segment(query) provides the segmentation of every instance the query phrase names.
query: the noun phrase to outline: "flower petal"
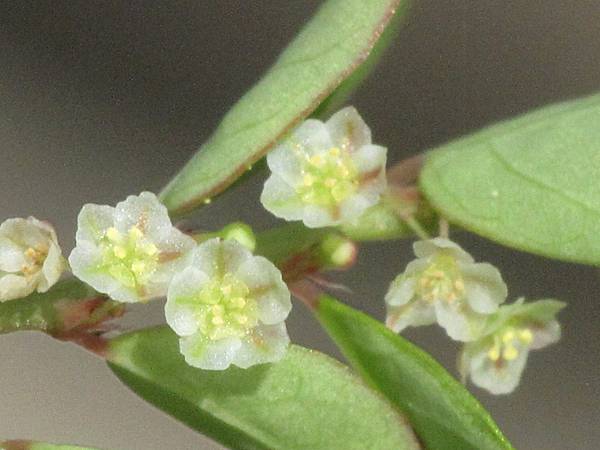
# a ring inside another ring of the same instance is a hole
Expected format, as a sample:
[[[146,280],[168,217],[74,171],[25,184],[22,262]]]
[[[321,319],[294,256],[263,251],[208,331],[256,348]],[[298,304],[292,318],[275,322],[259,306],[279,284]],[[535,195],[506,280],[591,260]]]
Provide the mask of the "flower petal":
[[[247,260],[239,266],[235,274],[241,280],[246,284],[250,291],[250,295],[255,297],[258,309],[258,316],[261,322],[269,325],[278,323],[284,321],[288,316],[292,306],[291,303],[289,290],[282,280],[281,272],[269,261],[265,258],[258,256]]]
[[[166,320],[170,327],[180,336],[189,336],[197,332],[199,325],[196,313],[199,305],[195,303],[195,298],[210,279],[205,273],[195,267],[189,267],[174,276],[168,290],[165,311]]]
[[[351,155],[352,160],[361,175],[368,174],[374,174],[369,178],[382,178],[385,182],[385,169],[387,157],[387,149],[381,146],[372,144],[368,144],[360,147]]]
[[[304,205],[294,188],[285,181],[277,174],[273,173],[266,181],[263,190],[261,194],[260,201],[267,210],[278,217],[289,221],[302,220],[304,213]]]
[[[279,361],[284,357],[289,344],[289,339],[284,322],[272,325],[260,325],[252,330],[250,334],[241,341],[241,346],[237,352],[233,361],[234,364],[242,368],[247,368],[254,365]]]
[[[498,309],[498,305],[504,302],[508,294],[507,288],[498,269],[487,263],[479,263],[467,264],[459,262],[459,267],[464,280],[466,299],[468,303],[474,311],[484,314],[489,314],[494,312]]]
[[[72,251],[68,259],[72,271],[75,276],[81,280],[89,284],[96,290],[107,294],[112,297],[112,293],[119,289],[119,282],[105,271],[101,270],[102,252],[92,241],[79,241],[76,247]],[[131,296],[123,294],[122,298],[128,298],[120,301],[132,302]],[[114,297],[112,298],[116,300],[121,300]]]
[[[317,228],[338,225],[341,223],[341,218],[339,214],[335,216],[334,212],[329,210],[328,208],[316,205],[306,205],[303,210],[303,217],[302,219],[305,225],[310,228]]]
[[[65,261],[62,256],[60,248],[56,244],[52,243],[49,248],[48,253],[42,267],[42,272],[43,276],[37,288],[37,292],[45,292],[58,281],[65,268]]]
[[[401,306],[408,303],[415,296],[416,279],[401,274],[391,283],[385,298],[386,303],[391,306]]]
[[[400,332],[405,328],[410,326],[413,327],[435,324],[435,310],[433,306],[427,302],[415,301],[401,306],[392,306],[388,305],[387,309],[386,324],[389,328],[396,332]]]
[[[555,319],[545,324],[541,327],[533,327],[533,340],[529,347],[532,349],[540,349],[547,346],[559,341],[561,336],[561,329],[559,324]]]
[[[224,338],[219,340],[213,341],[199,333],[193,335],[180,338],[180,350],[188,364],[195,367],[206,370],[223,370],[228,368],[234,359],[242,344],[239,338],[233,337]]]
[[[371,143],[371,131],[353,106],[348,106],[333,114],[325,124],[330,135],[334,145],[352,152],[356,151],[363,146]]]
[[[0,277],[0,302],[26,297],[34,291],[39,275],[34,275],[33,277],[27,278],[23,276],[12,274],[6,274],[1,276]]]
[[[323,153],[332,148],[334,144],[330,137],[328,129],[323,122],[315,119],[308,119],[295,129],[291,135],[282,145],[288,146],[288,151],[297,152],[297,151],[304,152],[309,157],[315,154]]]
[[[474,312],[470,312],[461,307],[459,302],[450,303],[443,301],[435,301],[435,313],[438,324],[444,328],[449,337],[458,341],[467,342],[476,339],[481,326],[483,326],[483,317]]]
[[[113,216],[115,208],[106,205],[86,204],[82,208],[78,216],[78,226],[76,234],[76,241],[78,244],[85,241],[94,242],[98,241],[104,234],[106,230],[114,225]]]
[[[420,258],[425,258],[435,254],[441,250],[450,252],[458,261],[466,263],[473,263],[474,261],[470,254],[466,252],[457,244],[445,238],[436,237],[428,240],[416,241],[413,245],[415,255]]]
[[[114,225],[120,232],[125,233],[132,227],[138,227],[151,241],[156,242],[160,241],[170,234],[173,227],[166,208],[152,192],[143,192],[138,196],[131,195],[125,200],[117,204],[114,211]]]
[[[303,151],[300,156],[291,143],[286,141],[278,146],[267,155],[267,164],[272,173],[279,177],[291,186],[298,186],[302,181],[302,175],[303,163],[301,155],[305,155]]]
[[[485,351],[478,352],[472,358],[469,363],[471,380],[476,385],[487,390],[493,394],[497,395],[502,394],[507,394],[513,391],[518,385],[528,357],[528,350],[522,349],[516,358],[510,361],[502,360],[499,364],[489,359]]]
[[[0,235],[0,271],[9,272],[20,272],[22,268],[26,263],[24,253],[25,249],[7,237]]]

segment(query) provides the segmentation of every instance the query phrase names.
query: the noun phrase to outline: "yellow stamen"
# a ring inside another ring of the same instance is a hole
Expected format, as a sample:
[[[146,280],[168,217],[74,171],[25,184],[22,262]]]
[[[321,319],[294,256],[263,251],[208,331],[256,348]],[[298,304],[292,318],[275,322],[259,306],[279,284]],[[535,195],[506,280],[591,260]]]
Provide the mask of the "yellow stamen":
[[[120,259],[124,259],[127,255],[127,251],[121,246],[116,246],[113,248],[113,252],[116,257]]]
[[[513,340],[515,337],[515,335],[513,331],[511,330],[507,330],[502,337],[502,341],[506,344],[510,344]]]
[[[119,240],[120,238],[120,234],[118,230],[114,227],[111,227],[106,230],[106,236],[110,241],[115,242]]]
[[[509,345],[504,348],[503,353],[503,358],[508,361],[509,361],[513,360],[517,358],[519,353],[517,349],[513,346]]]
[[[136,241],[143,237],[143,232],[136,226],[132,226],[129,230],[129,236],[132,240]]]
[[[524,329],[519,332],[519,338],[524,344],[528,344],[532,342],[533,338],[533,335],[530,329]]]
[[[487,354],[489,359],[495,362],[496,361],[498,361],[500,357],[500,352],[498,346],[495,345],[495,346],[490,349]]]

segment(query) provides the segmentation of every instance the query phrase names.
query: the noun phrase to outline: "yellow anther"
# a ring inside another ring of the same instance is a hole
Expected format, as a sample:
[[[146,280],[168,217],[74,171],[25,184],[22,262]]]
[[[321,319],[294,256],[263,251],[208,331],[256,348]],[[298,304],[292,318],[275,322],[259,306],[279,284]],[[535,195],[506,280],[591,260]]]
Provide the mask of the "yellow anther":
[[[313,185],[315,180],[314,176],[310,174],[306,174],[303,178],[303,184],[308,187],[312,186]]]
[[[528,344],[532,342],[533,338],[533,335],[530,329],[524,329],[519,332],[519,338],[524,344]]]
[[[499,360],[500,356],[500,354],[498,346],[495,345],[495,346],[490,349],[487,354],[488,358],[494,362]]]
[[[149,256],[153,256],[158,252],[158,248],[153,244],[152,243],[148,243],[143,246],[143,251]]]
[[[207,205],[208,204],[210,204],[212,200],[209,198],[207,198],[203,200],[203,203]]]
[[[222,325],[224,324],[224,320],[222,316],[218,315],[212,317],[211,321],[213,325]]]
[[[446,302],[452,302],[456,301],[458,297],[457,296],[454,292],[450,292],[447,296],[446,300],[448,301]]]
[[[464,283],[462,280],[458,279],[454,281],[454,287],[457,291],[461,292],[464,291]]]
[[[334,147],[329,150],[329,154],[336,157],[340,155],[340,149],[338,147]]]
[[[517,358],[519,353],[517,349],[513,346],[509,345],[504,348],[503,353],[503,358],[508,361],[509,361],[513,360]]]
[[[131,266],[131,270],[138,275],[144,272],[146,268],[146,264],[142,261],[134,261]]]
[[[117,245],[113,248],[113,252],[116,257],[120,259],[124,259],[127,255],[127,252],[125,248]]]
[[[129,238],[135,241],[136,241],[143,237],[143,233],[137,226],[134,226],[130,227],[128,232],[129,236]]]
[[[508,344],[512,342],[514,340],[515,336],[514,332],[511,330],[509,330],[505,332],[502,337],[502,341],[506,344]]]
[[[246,305],[246,301],[244,298],[240,297],[236,297],[231,300],[232,305],[238,308],[242,308]]]
[[[35,259],[37,254],[36,250],[30,247],[24,252],[25,256],[31,259]]]
[[[428,287],[431,283],[431,279],[427,277],[424,277],[420,279],[419,284],[424,288]]]
[[[118,230],[114,227],[111,227],[106,230],[106,237],[111,241],[115,242],[119,240],[121,236]]]
[[[445,278],[445,274],[443,271],[439,270],[436,270],[432,272],[432,276],[435,278],[441,279]]]
[[[318,154],[314,155],[309,158],[310,165],[311,164],[318,167],[322,166],[324,163],[324,159],[322,155]]]
[[[226,284],[222,286],[221,287],[220,289],[222,294],[226,296],[230,294],[232,292],[232,288],[231,285],[227,284]]]
[[[224,312],[224,307],[221,305],[213,305],[211,308],[213,315],[222,315]]]
[[[326,185],[324,186],[330,187],[330,188],[335,186],[337,184],[337,180],[334,178],[327,178],[324,183]]]

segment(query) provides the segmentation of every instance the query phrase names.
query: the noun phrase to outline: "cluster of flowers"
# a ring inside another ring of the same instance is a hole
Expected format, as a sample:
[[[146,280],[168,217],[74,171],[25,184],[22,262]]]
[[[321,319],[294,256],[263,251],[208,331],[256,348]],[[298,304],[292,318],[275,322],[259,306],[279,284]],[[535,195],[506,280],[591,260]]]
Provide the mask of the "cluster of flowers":
[[[475,384],[496,394],[512,392],[518,384],[530,350],[540,348],[557,341],[560,336],[560,328],[555,316],[564,304],[552,299],[523,304],[522,299],[511,305],[499,306],[506,301],[507,289],[498,270],[488,263],[475,263],[472,257],[451,240],[441,238],[416,242],[413,247],[417,257],[392,283],[386,296],[387,326],[398,333],[407,327],[439,323],[451,338],[466,343],[460,357],[460,371],[465,380],[469,375]],[[348,107],[335,114],[325,123],[309,118],[267,156],[267,161],[272,174],[265,184],[261,199],[263,206],[275,215],[286,220],[302,220],[307,227],[335,226],[357,220],[369,208],[377,204],[387,188],[385,174],[386,148],[371,144],[371,132],[354,108]]]
[[[191,237],[182,233],[172,225],[166,209],[152,193],[144,192],[138,196],[131,196],[114,207],[91,204],[84,205],[79,215],[75,246],[69,258],[71,269],[75,276],[115,300],[128,303],[143,302],[167,295],[165,311],[167,322],[180,337],[180,349],[189,365],[205,369],[220,370],[233,364],[244,368],[256,364],[279,360],[284,356],[289,340],[284,322],[291,309],[290,294],[278,269],[266,259],[255,255],[236,240],[211,239],[199,244]],[[0,227],[0,301],[23,297],[35,291],[45,292],[59,279],[66,266],[52,226],[32,218],[7,220]]]
[[[560,337],[560,327],[554,316],[564,307],[564,303],[554,300],[542,300],[526,303],[521,299],[512,304],[502,305],[507,297],[507,288],[498,270],[488,263],[475,263],[472,257],[451,240],[441,238],[415,242],[414,249],[417,259],[409,263],[404,271],[391,284],[386,296],[387,326],[398,333],[408,326],[428,325],[437,322],[452,339],[465,343],[459,359],[459,368],[464,381],[469,376],[475,384],[495,394],[511,393],[519,383],[530,350],[539,349],[558,341]]]
[[[255,255],[237,240],[211,239],[199,244],[172,225],[166,209],[153,194],[145,192],[138,196],[131,196],[114,207],[87,204],[79,214],[75,248],[68,259],[73,274],[99,291],[120,302],[143,302],[166,295],[166,321],[180,337],[180,350],[189,364],[204,369],[224,369],[232,364],[242,367],[282,359],[289,342],[284,322],[291,309],[290,294],[278,269],[267,259]],[[524,303],[522,299],[510,305],[499,306],[507,299],[507,289],[498,270],[488,263],[475,263],[471,256],[449,239],[436,238],[417,242],[413,246],[417,257],[392,283],[386,297],[388,327],[399,333],[406,327],[439,323],[451,338],[466,343],[459,362],[463,378],[470,376],[474,383],[496,394],[510,392],[517,386],[529,352],[557,341],[561,334],[555,316],[564,305],[553,300]],[[271,173],[260,198],[267,210],[285,220],[301,220],[310,228],[336,226],[358,220],[367,209],[377,204],[386,191],[386,148],[371,143],[371,131],[353,107],[346,107],[325,122],[309,119],[299,126],[266,157]],[[44,292],[58,280],[66,265],[52,227],[33,218],[8,220],[0,226],[0,301],[23,297],[34,291]]]

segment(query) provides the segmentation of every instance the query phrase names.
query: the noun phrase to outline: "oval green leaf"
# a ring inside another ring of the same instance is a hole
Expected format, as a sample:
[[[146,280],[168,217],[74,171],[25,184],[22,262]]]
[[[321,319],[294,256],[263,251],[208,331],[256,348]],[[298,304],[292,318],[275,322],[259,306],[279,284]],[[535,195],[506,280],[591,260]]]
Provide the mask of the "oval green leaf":
[[[425,448],[440,450],[448,449],[475,450],[506,450],[512,448],[488,413],[466,389],[429,355],[400,336],[393,333],[382,324],[368,316],[343,304],[328,296],[323,296],[318,301],[315,313],[323,326],[355,370],[373,387],[381,392],[407,416]]]
[[[471,231],[508,246],[553,258],[595,265],[600,264],[600,162],[600,95],[547,107],[514,120],[496,125],[470,136],[447,144],[429,154],[421,178],[422,190],[435,209],[449,220]]]
[[[340,450],[373,448],[390,449],[419,449],[408,423],[389,404],[364,385],[342,365],[320,353],[292,345],[285,358],[277,364],[260,365],[245,370],[233,367],[225,371],[205,371],[188,366],[179,352],[177,337],[167,326],[124,335],[112,341],[108,355],[109,366],[121,380],[140,396],[194,429],[207,435],[233,449],[283,449]]]
[[[262,80],[241,99],[225,117],[210,139],[161,193],[160,198],[172,214],[182,214],[190,211],[227,187],[268,151],[284,134],[309,115],[346,78],[364,61],[402,0],[329,0],[321,7],[313,18],[281,55]]]

